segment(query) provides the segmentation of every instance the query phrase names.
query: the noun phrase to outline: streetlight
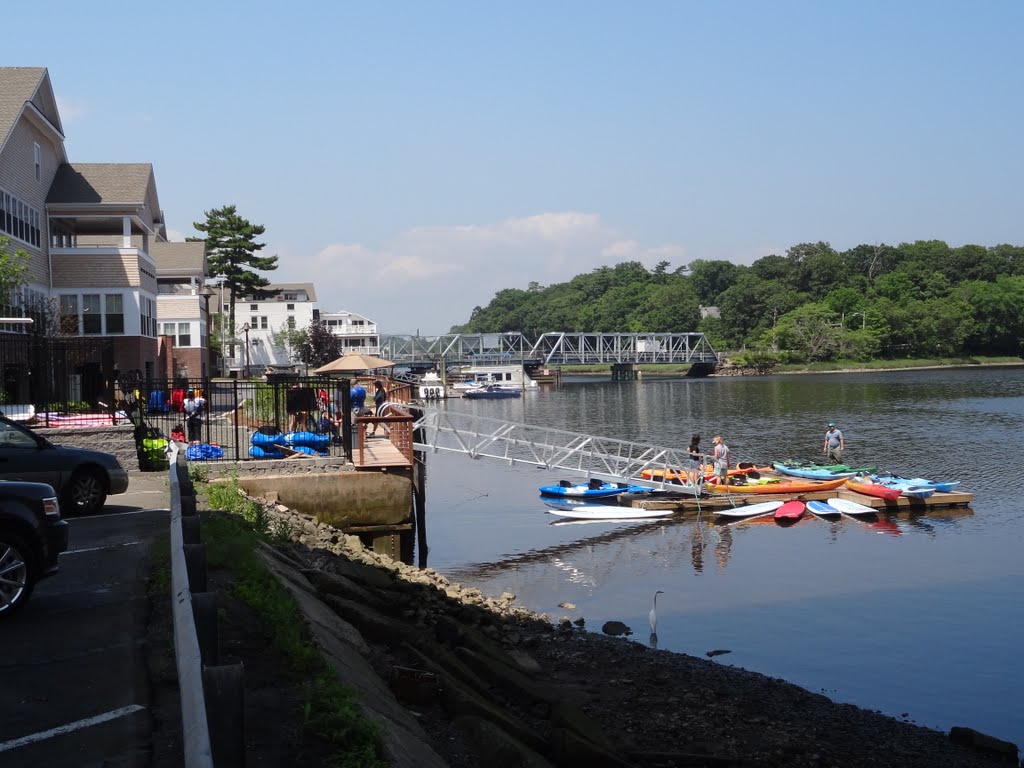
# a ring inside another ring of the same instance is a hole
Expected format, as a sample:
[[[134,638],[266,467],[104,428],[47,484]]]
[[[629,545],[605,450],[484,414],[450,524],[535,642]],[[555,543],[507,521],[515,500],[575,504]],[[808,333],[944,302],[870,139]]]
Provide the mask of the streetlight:
[[[225,321],[225,307],[224,286],[228,278],[224,275],[218,275],[204,280],[204,285],[209,286],[220,286],[220,301],[218,309],[220,318],[219,325],[219,334],[221,346],[221,359],[225,362],[226,355],[224,354],[225,346],[225,335],[224,331]]]
[[[250,325],[246,321],[241,328],[245,336],[245,364],[243,374],[243,378],[249,379],[250,361],[249,337]]]

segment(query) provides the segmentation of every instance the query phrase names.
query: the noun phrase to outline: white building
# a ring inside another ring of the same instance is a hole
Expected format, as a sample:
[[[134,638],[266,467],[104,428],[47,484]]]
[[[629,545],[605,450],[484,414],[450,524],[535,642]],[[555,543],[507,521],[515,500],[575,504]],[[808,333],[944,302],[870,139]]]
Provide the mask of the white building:
[[[241,343],[236,345],[234,357],[228,357],[228,368],[235,375],[246,370],[257,375],[267,370],[301,369],[301,362],[296,361],[297,355],[287,344],[287,330],[302,330],[308,327],[315,317],[316,293],[312,283],[284,283],[268,285],[260,289],[261,295],[237,296],[235,304],[236,339]]]
[[[341,353],[359,353],[373,355],[380,355],[380,341],[376,322],[355,313],[340,310],[336,312],[319,314],[319,319],[333,334],[341,339]]]

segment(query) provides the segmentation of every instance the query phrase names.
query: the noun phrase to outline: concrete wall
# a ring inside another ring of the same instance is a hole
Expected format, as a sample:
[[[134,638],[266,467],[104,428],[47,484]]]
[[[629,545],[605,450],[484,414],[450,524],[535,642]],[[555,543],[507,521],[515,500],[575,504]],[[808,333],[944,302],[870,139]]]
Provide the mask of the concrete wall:
[[[123,466],[130,471],[140,470],[137,450],[134,438],[134,428],[130,425],[122,426],[39,428],[33,430],[55,444],[65,446],[103,451],[117,456]]]

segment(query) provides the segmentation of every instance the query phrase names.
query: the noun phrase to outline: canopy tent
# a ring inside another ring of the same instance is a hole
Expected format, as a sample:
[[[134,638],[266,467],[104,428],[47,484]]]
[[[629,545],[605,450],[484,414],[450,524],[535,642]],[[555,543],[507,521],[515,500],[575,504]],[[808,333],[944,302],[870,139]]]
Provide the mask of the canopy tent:
[[[396,363],[376,356],[357,353],[349,353],[319,368],[315,369],[314,373],[320,375],[325,374],[364,371],[372,371],[377,369],[394,367]]]

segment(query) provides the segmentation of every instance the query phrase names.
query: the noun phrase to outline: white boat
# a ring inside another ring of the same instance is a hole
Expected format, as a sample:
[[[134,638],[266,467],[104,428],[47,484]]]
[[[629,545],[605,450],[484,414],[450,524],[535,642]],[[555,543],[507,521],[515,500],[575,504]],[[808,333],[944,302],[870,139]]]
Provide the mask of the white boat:
[[[482,365],[462,367],[458,374],[463,379],[449,387],[453,394],[460,395],[469,390],[478,390],[483,387],[496,384],[504,387],[525,390],[537,389],[539,385],[527,375],[521,365]]]
[[[447,395],[444,384],[436,371],[430,371],[423,374],[420,378],[417,385],[418,391],[418,399],[422,401],[444,399]]]

